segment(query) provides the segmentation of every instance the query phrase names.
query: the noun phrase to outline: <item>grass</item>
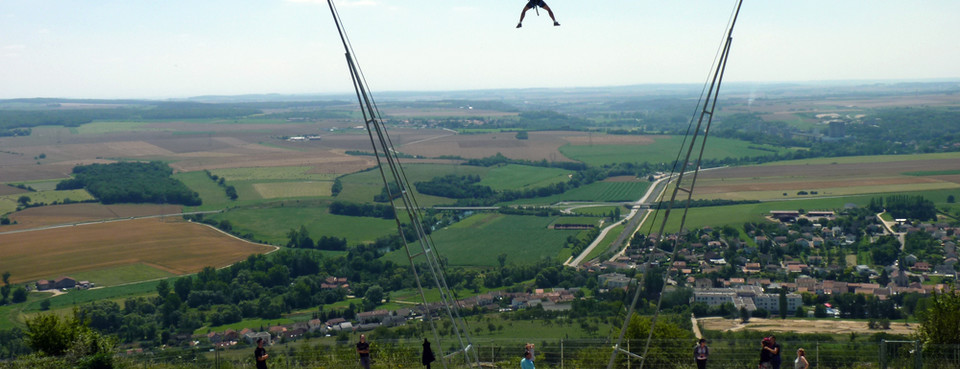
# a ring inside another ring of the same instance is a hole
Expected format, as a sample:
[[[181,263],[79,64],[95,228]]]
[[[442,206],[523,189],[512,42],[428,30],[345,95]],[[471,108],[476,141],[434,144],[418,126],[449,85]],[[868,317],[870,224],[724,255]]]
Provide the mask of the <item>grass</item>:
[[[651,184],[648,182],[595,182],[588,185],[569,190],[561,194],[545,197],[517,200],[507,204],[552,204],[564,201],[608,201],[612,202],[625,201],[635,201],[641,198]]]
[[[884,155],[862,156],[832,157],[781,161],[766,163],[760,165],[796,165],[807,164],[811,165],[822,164],[848,164],[867,163],[888,162],[929,160],[944,159],[960,159],[960,152],[948,152],[946,153],[912,154],[906,155]]]
[[[247,208],[233,209],[210,217],[216,220],[229,220],[238,234],[252,233],[258,239],[271,244],[287,244],[289,230],[305,226],[311,237],[316,240],[321,236],[332,236],[346,239],[351,244],[372,242],[380,237],[397,233],[395,220],[367,217],[354,217],[329,214],[327,206],[311,202],[289,201],[260,208]]]
[[[257,319],[245,319],[239,322],[217,326],[204,326],[195,330],[192,334],[197,335],[203,335],[209,332],[222,332],[228,329],[232,329],[239,332],[245,328],[249,328],[256,331],[266,330],[269,326],[286,325],[296,322],[294,320],[289,318],[267,319]]]
[[[495,190],[519,190],[529,188],[534,188],[543,187],[561,182],[566,182],[569,178],[571,171],[557,168],[547,168],[512,164],[498,167],[492,169],[484,176],[479,184],[489,186]]]
[[[146,128],[148,123],[144,122],[105,121],[87,123],[75,128],[71,128],[71,133],[85,135],[93,135],[120,132],[138,132],[154,130],[160,130],[158,129],[150,129]]]
[[[335,199],[360,203],[370,203],[376,195],[380,194],[384,186],[379,170],[375,169],[344,176],[340,178],[343,189]],[[449,174],[462,175],[479,175],[483,177],[491,169],[485,167],[439,164],[408,164],[403,166],[404,171],[411,187],[414,187],[414,183],[421,181],[427,181],[435,177]],[[419,204],[423,206],[446,205],[454,203],[455,199],[424,195],[411,188]]]
[[[576,208],[572,210],[573,213],[583,215],[602,216],[606,216],[615,209],[619,207],[616,206],[593,206],[589,207]],[[628,211],[621,207],[621,213],[628,213]]]
[[[588,254],[584,260],[590,260],[598,257],[609,249],[611,245],[616,239],[623,231],[626,225],[622,224],[615,226],[611,229],[594,249]]]
[[[156,287],[160,281],[151,281],[140,283],[87,290],[72,290],[67,293],[58,296],[50,297],[48,293],[42,293],[32,292],[28,295],[28,299],[26,303],[0,306],[0,330],[16,327],[22,327],[24,319],[29,316],[42,312],[40,307],[43,300],[50,300],[50,313],[66,314],[75,306],[102,300],[119,300],[147,295],[156,295]],[[167,281],[173,283],[172,278]]]
[[[556,221],[556,217],[545,217],[506,215],[491,213],[480,213],[471,216],[453,225],[433,233],[432,237],[441,257],[446,257],[451,265],[498,266],[497,255],[506,254],[508,263],[525,264],[545,258],[556,258],[568,236],[576,235],[579,231],[565,230],[552,230],[547,228],[549,224]],[[385,256],[392,261],[405,263],[406,256],[401,249]]]
[[[802,199],[822,197],[848,196],[870,194],[878,194],[882,196],[889,193],[944,190],[948,190],[960,188],[960,184],[948,182],[936,182],[934,183],[918,183],[863,186],[853,186],[826,188],[810,188],[805,191],[817,191],[817,195],[798,195],[796,190],[742,191],[737,192],[715,193],[694,196],[697,199],[719,199],[742,200],[763,200]]]
[[[289,182],[267,183],[258,183],[252,184],[253,189],[264,199],[288,198],[309,197],[328,197],[332,195],[331,189],[333,185],[333,181],[307,181],[303,182]]]
[[[227,182],[242,181],[282,180],[299,181],[331,181],[337,178],[335,174],[308,173],[314,168],[309,166],[292,166],[290,167],[266,167],[232,168],[210,170],[212,174],[225,178]]]
[[[178,173],[173,175],[173,178],[181,181],[191,189],[199,194],[202,201],[202,205],[194,209],[198,210],[211,210],[222,209],[237,203],[228,198],[223,187],[220,186],[207,176],[205,172],[201,171]]]
[[[44,191],[7,195],[0,196],[0,214],[6,214],[17,210],[18,200],[21,196],[26,196],[31,199],[30,204],[36,204],[40,203],[51,204],[55,202],[63,202],[66,200],[81,201],[91,200],[95,198],[85,190],[81,190],[49,191]]]
[[[79,281],[83,280],[90,281],[101,287],[113,286],[145,281],[175,277],[175,274],[165,271],[143,264],[131,264],[109,268],[72,273],[71,277]],[[60,276],[51,276],[52,279]]]
[[[746,222],[758,222],[763,221],[765,216],[772,210],[787,210],[804,209],[808,211],[813,210],[826,210],[843,208],[845,204],[852,203],[862,207],[868,204],[871,196],[867,195],[857,196],[789,201],[768,202],[712,207],[691,208],[688,212],[685,228],[690,229],[700,228],[705,226],[720,227],[724,225],[739,226]],[[666,227],[666,232],[676,232],[679,227],[682,209],[674,209]],[[646,224],[642,226],[641,232],[648,233],[651,225],[653,230],[658,230],[662,217],[657,219],[651,224]]]
[[[569,158],[595,166],[600,166],[625,162],[640,163],[644,162],[655,163],[672,163],[676,158],[678,150],[683,144],[683,136],[656,137],[653,143],[645,145],[565,145],[559,148],[560,152]],[[746,156],[751,157],[769,156],[776,152],[786,152],[785,148],[767,145],[757,145],[744,141],[733,139],[710,137],[703,159],[720,159],[728,157],[737,158]]]
[[[551,225],[556,224],[579,224],[594,225],[598,225],[600,219],[595,216],[565,216],[563,217],[557,217]]]
[[[906,172],[902,173],[903,175],[916,176],[930,176],[951,175],[955,175],[960,174],[960,170],[944,170],[942,171],[926,171]]]

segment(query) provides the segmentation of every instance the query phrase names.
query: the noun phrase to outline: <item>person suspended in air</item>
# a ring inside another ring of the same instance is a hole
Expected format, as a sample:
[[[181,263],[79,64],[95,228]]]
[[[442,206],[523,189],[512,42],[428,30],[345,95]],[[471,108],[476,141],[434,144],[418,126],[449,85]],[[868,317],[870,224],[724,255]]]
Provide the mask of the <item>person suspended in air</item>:
[[[553,26],[561,26],[556,20],[554,15],[550,7],[542,0],[529,0],[525,6],[522,11],[520,16],[520,20],[516,28],[521,28],[523,20],[527,11],[532,8],[538,7],[542,8],[546,10],[553,21]]]

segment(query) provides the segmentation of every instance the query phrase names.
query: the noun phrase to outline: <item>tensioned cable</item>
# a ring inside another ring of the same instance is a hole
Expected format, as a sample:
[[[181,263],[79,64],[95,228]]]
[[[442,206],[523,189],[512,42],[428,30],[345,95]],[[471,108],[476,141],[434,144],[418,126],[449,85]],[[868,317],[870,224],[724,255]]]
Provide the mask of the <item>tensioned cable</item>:
[[[430,270],[448,316],[455,327],[454,331],[462,349],[454,353],[463,352],[469,363],[471,344],[465,321],[459,313],[459,302],[452,297],[441,268],[439,257],[430,238],[424,229],[422,219],[419,213],[419,207],[410,188],[409,182],[401,166],[394,147],[382,123],[382,116],[371,95],[363,73],[353,55],[352,45],[347,38],[338,13],[332,0],[327,0],[346,51],[346,57],[369,136],[373,147],[374,153],[390,204],[396,210],[404,210],[412,228],[416,233],[423,252],[416,255],[411,254],[404,230],[399,211],[395,217],[401,241],[407,254],[424,305],[425,315],[430,322],[436,342],[442,347],[442,343],[430,311],[416,265],[413,260],[420,255],[425,255],[427,261],[426,265]],[[390,169],[392,179],[399,189],[399,194],[393,192],[384,169],[384,161]],[[403,201],[403,207],[397,206],[396,197]],[[451,299],[457,305],[458,309],[451,309]],[[441,355],[441,363],[446,367],[445,357]],[[479,365],[478,358],[474,355],[473,360]],[[375,130],[377,137],[373,135]]]
[[[732,33],[743,0],[737,0],[732,16],[729,20],[725,38],[719,58],[714,60],[715,71],[712,78],[708,77],[709,88],[702,106],[698,101],[697,108],[700,113],[683,161],[679,162],[679,153],[678,159],[674,164],[674,170],[671,175],[676,175],[675,186],[662,220],[655,245],[659,245],[663,240],[663,234],[678,192],[682,189],[687,192],[687,197],[682,214],[677,236],[674,240],[672,260],[676,260],[678,253],[679,239],[684,226],[697,177],[699,173],[706,143],[716,106],[718,94],[729,55],[732,39]],[[607,368],[612,369],[617,355],[620,351],[640,359],[640,365],[639,369],[643,369],[661,307],[665,288],[670,276],[669,268],[663,273],[663,286],[658,295],[657,303],[648,333],[647,339],[642,354],[638,355],[622,350],[620,347],[634,309],[639,298],[641,290],[640,286],[636,289],[634,297],[621,330],[617,343],[614,347]],[[688,189],[683,189],[682,185],[684,175],[694,149],[701,127],[703,127],[703,136],[695,168],[691,171],[693,175]],[[686,145],[686,140],[691,131],[692,120],[689,126],[682,145]],[[705,128],[703,123],[705,116],[708,116]],[[679,163],[680,171],[675,171]],[[658,203],[658,213],[661,208]]]

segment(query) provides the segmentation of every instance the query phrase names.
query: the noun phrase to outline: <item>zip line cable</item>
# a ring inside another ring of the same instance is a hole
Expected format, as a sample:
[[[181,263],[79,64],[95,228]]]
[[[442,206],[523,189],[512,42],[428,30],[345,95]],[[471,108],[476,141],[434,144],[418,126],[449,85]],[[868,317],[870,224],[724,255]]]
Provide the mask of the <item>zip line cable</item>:
[[[444,368],[448,368],[446,359],[463,352],[465,364],[479,366],[479,359],[470,339],[465,319],[460,316],[459,303],[451,293],[443,273],[443,266],[431,238],[424,227],[419,205],[414,196],[393,144],[384,126],[382,117],[359,65],[354,56],[352,45],[346,35],[345,29],[332,0],[328,0],[329,7],[345,50],[345,55],[360,107],[389,202],[395,210],[395,219],[402,244],[407,255],[424,308],[424,317],[429,323],[438,346],[442,350],[442,342],[423,289],[422,281],[414,259],[422,255],[426,260],[426,266],[439,293],[444,312],[450,320],[460,348],[447,355],[439,355]],[[412,252],[411,247],[405,236],[405,228],[400,215],[405,214],[410,223],[409,227],[415,232],[420,248],[419,252]],[[391,179],[388,179],[384,163],[389,170]],[[397,187],[396,193],[390,184],[395,183]],[[400,199],[403,205],[398,205],[396,199]]]
[[[729,25],[719,58],[715,62],[716,68],[709,83],[709,87],[702,105],[698,102],[699,117],[686,151],[683,162],[674,162],[674,170],[679,165],[681,169],[671,174],[676,176],[674,188],[660,224],[655,245],[661,244],[664,240],[663,234],[670,214],[680,190],[687,193],[677,234],[674,240],[672,261],[678,256],[679,239],[684,227],[697,178],[700,170],[707,139],[715,110],[720,87],[728,59],[733,38],[732,34],[743,0],[738,0]],[[638,285],[629,308],[617,342],[613,348],[607,369],[612,369],[618,354],[622,353],[640,360],[639,369],[643,369],[663,300],[664,290],[670,278],[669,267],[663,274],[663,286],[659,292],[656,306],[642,354],[638,355],[625,350],[620,347],[622,343],[632,315],[642,290]],[[689,188],[682,188],[683,179],[702,128],[703,133],[695,166],[693,170]],[[681,147],[686,144],[686,137],[690,135],[690,125]]]

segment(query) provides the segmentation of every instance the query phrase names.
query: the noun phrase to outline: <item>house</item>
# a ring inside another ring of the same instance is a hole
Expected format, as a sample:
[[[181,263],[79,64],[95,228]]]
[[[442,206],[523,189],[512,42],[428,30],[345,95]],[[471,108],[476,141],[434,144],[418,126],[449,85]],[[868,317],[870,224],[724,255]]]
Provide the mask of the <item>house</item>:
[[[249,332],[245,334],[244,333],[243,338],[250,344],[255,344],[258,339],[263,339],[265,345],[272,345],[272,336],[267,332]]]
[[[38,280],[36,283],[37,290],[60,289],[71,289],[77,287],[77,282],[75,279],[65,276],[60,277],[55,280]]]
[[[610,288],[619,288],[626,287],[631,284],[634,283],[634,279],[626,277],[626,275],[619,273],[606,273],[598,276],[598,282],[600,282],[600,285]]]

